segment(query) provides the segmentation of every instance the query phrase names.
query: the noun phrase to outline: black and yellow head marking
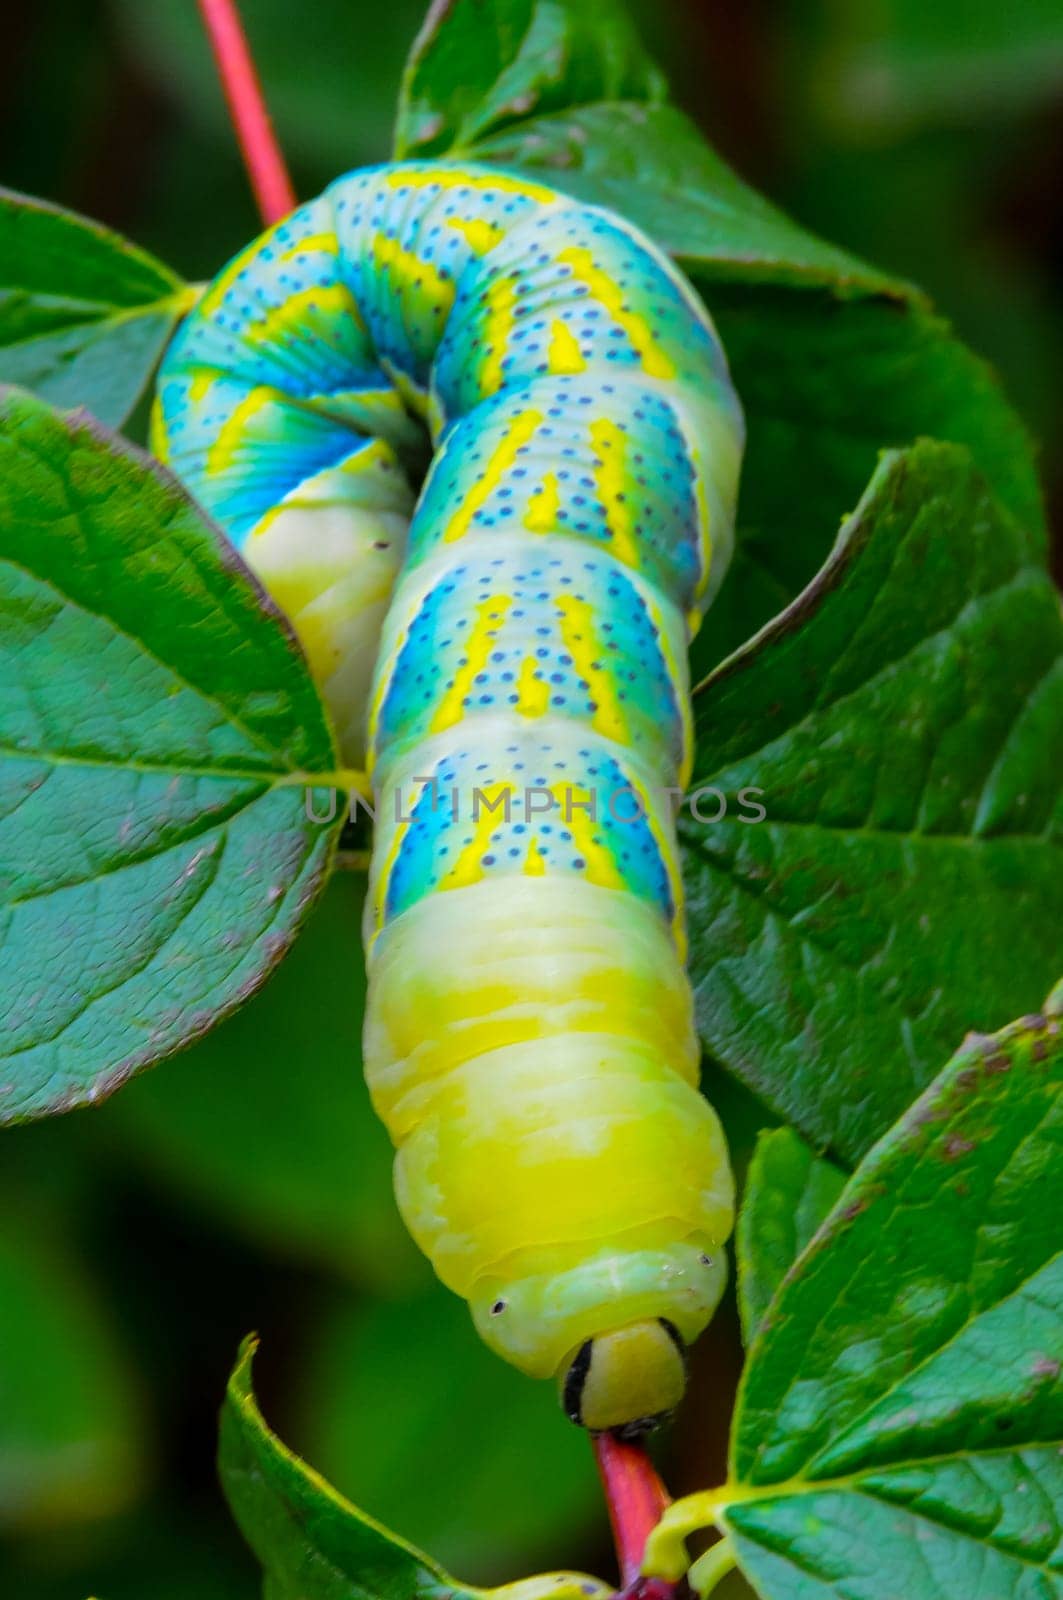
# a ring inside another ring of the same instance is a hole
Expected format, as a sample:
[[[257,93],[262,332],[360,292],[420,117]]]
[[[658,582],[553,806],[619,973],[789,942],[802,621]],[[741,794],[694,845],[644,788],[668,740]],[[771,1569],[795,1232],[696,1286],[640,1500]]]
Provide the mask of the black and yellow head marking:
[[[672,1322],[660,1318],[631,1324],[584,1341],[568,1363],[562,1378],[562,1405],[570,1420],[593,1431],[615,1431],[623,1437],[637,1437],[653,1428],[676,1407],[684,1391],[687,1377],[685,1344]]]

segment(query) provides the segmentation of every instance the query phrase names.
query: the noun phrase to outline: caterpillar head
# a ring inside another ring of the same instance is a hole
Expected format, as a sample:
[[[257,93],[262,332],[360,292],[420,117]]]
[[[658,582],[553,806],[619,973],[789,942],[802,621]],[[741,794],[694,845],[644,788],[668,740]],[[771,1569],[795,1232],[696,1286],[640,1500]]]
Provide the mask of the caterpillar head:
[[[563,1408],[572,1421],[595,1432],[609,1430],[625,1438],[634,1438],[650,1430],[674,1409],[682,1397],[686,1382],[686,1345],[673,1323],[663,1317],[640,1321],[585,1340],[562,1368],[560,1383]]]
[[[531,1376],[556,1380],[563,1408],[572,1421],[593,1431],[610,1431],[631,1438],[647,1431],[678,1405],[686,1383],[686,1350],[705,1327],[722,1294],[726,1276],[726,1255],[709,1239],[693,1239],[659,1249],[606,1248],[561,1270],[483,1279],[469,1300],[477,1327],[490,1347]]]

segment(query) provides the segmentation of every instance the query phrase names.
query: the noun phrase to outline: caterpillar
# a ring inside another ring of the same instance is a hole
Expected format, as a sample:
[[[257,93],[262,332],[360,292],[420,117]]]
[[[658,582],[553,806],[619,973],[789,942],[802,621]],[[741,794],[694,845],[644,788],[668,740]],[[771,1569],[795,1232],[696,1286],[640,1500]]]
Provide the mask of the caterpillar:
[[[332,714],[345,761],[367,764],[377,800],[364,933],[369,981],[363,1060],[371,1097],[395,1144],[395,1194],[408,1228],[444,1283],[466,1299],[486,1344],[533,1377],[554,1377],[573,1421],[633,1436],[673,1409],[685,1387],[686,1353],[722,1295],[734,1192],[721,1125],[700,1092],[673,813],[692,761],[687,646],[719,586],[729,557],[744,429],[721,343],[696,293],[655,245],[618,216],[496,169],[410,162],[352,172],[264,234],[220,273],[175,338],[160,372],[153,419],[153,447],[214,517],[293,623]]]

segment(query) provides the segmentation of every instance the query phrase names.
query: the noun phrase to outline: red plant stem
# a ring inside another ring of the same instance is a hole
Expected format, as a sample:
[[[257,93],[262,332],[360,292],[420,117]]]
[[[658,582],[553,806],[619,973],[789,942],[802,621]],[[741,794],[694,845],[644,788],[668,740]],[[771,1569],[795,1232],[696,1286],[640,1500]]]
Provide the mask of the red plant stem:
[[[290,177],[268,115],[259,81],[237,8],[236,0],[198,0],[239,144],[262,218],[268,226],[294,209],[296,200]]]
[[[624,1587],[650,1600],[649,1591],[661,1599],[671,1592],[671,1585],[639,1579],[646,1540],[671,1500],[645,1450],[641,1446],[623,1442],[607,1432],[591,1437],[606,1500]]]

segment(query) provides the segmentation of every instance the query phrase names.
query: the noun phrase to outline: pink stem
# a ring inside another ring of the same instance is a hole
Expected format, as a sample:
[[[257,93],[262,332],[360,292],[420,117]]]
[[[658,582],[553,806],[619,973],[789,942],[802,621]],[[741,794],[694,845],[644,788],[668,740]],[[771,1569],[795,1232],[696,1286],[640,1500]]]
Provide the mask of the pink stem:
[[[642,1446],[623,1442],[607,1432],[591,1437],[608,1508],[625,1593],[639,1596],[641,1600],[667,1600],[674,1587],[658,1580],[641,1579],[640,1572],[646,1540],[671,1500]]]
[[[294,210],[296,200],[285,162],[272,127],[235,0],[198,0],[221,80],[227,103],[260,212],[267,226]]]

